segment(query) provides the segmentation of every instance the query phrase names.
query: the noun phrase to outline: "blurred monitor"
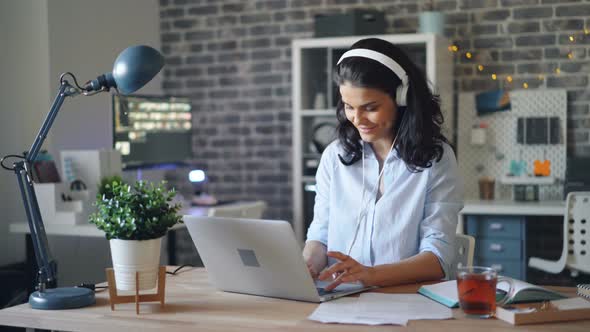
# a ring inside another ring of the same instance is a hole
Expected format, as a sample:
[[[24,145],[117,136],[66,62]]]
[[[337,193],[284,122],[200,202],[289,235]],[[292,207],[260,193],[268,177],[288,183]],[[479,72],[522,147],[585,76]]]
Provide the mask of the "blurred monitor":
[[[115,94],[112,99],[113,119],[113,140],[114,148],[121,152],[123,169],[146,168],[185,164],[192,156],[191,140],[192,130],[192,117],[190,100],[186,98],[162,96],[132,95],[123,96]]]

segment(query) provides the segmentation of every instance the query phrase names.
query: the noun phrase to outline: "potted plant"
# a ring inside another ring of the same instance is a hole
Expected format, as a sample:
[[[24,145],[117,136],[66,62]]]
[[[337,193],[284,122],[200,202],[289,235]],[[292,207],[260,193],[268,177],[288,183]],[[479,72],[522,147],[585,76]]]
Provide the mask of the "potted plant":
[[[444,35],[444,30],[445,18],[442,12],[436,10],[435,5],[435,0],[425,0],[422,5],[422,10],[419,14],[419,33],[434,33],[440,35]]]
[[[176,193],[174,189],[166,190],[164,181],[157,185],[141,181],[136,182],[133,186],[123,182],[118,178],[102,181],[96,201],[97,212],[91,215],[89,219],[99,229],[105,232],[105,236],[109,240],[117,288],[121,290],[135,290],[135,271],[139,272],[139,290],[143,290],[155,288],[160,257],[161,240],[169,228],[182,221],[182,217],[177,214],[181,207],[180,204],[170,204]]]

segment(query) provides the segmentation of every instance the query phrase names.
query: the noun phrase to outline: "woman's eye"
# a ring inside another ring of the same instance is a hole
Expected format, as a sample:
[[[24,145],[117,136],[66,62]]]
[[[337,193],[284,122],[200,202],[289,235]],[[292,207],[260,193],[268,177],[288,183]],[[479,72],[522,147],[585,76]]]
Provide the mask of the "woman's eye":
[[[353,109],[350,105],[345,105],[344,107],[345,111],[349,111]]]

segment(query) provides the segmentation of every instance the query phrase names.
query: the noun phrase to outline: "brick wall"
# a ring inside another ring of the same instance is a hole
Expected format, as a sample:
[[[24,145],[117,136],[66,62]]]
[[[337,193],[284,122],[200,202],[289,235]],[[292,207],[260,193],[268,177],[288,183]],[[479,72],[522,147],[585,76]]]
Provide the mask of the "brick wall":
[[[166,58],[164,89],[166,93],[191,97],[194,105],[194,161],[206,170],[211,178],[210,191],[223,199],[265,199],[270,207],[266,217],[291,219],[291,104],[290,43],[293,38],[313,37],[313,19],[315,15],[340,12],[357,7],[372,7],[386,12],[388,33],[414,33],[418,26],[417,14],[422,8],[420,2],[412,0],[256,0],[249,1],[198,0],[160,0],[162,50]],[[520,89],[526,82],[530,89],[547,88],[564,88],[568,90],[568,142],[571,154],[590,155],[589,133],[590,129],[588,75],[590,68],[589,53],[590,35],[584,35],[584,27],[590,27],[590,2],[580,0],[439,0],[434,4],[447,15],[446,35],[459,47],[455,60],[456,87],[462,91],[480,91],[497,88]],[[464,57],[467,50],[473,54],[471,60]],[[485,66],[483,72],[476,69],[479,62]],[[491,73],[497,73],[497,80],[491,80]],[[568,40],[573,33],[575,44]]]

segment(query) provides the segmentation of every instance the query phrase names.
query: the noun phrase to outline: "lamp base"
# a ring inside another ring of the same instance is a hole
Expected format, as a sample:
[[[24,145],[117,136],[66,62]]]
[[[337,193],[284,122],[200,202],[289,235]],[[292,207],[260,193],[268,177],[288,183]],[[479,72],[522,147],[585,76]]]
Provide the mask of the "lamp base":
[[[95,298],[94,291],[86,288],[68,287],[59,288],[47,289],[43,292],[36,291],[31,294],[29,298],[29,303],[33,309],[50,310],[68,309],[84,307],[95,304]]]

